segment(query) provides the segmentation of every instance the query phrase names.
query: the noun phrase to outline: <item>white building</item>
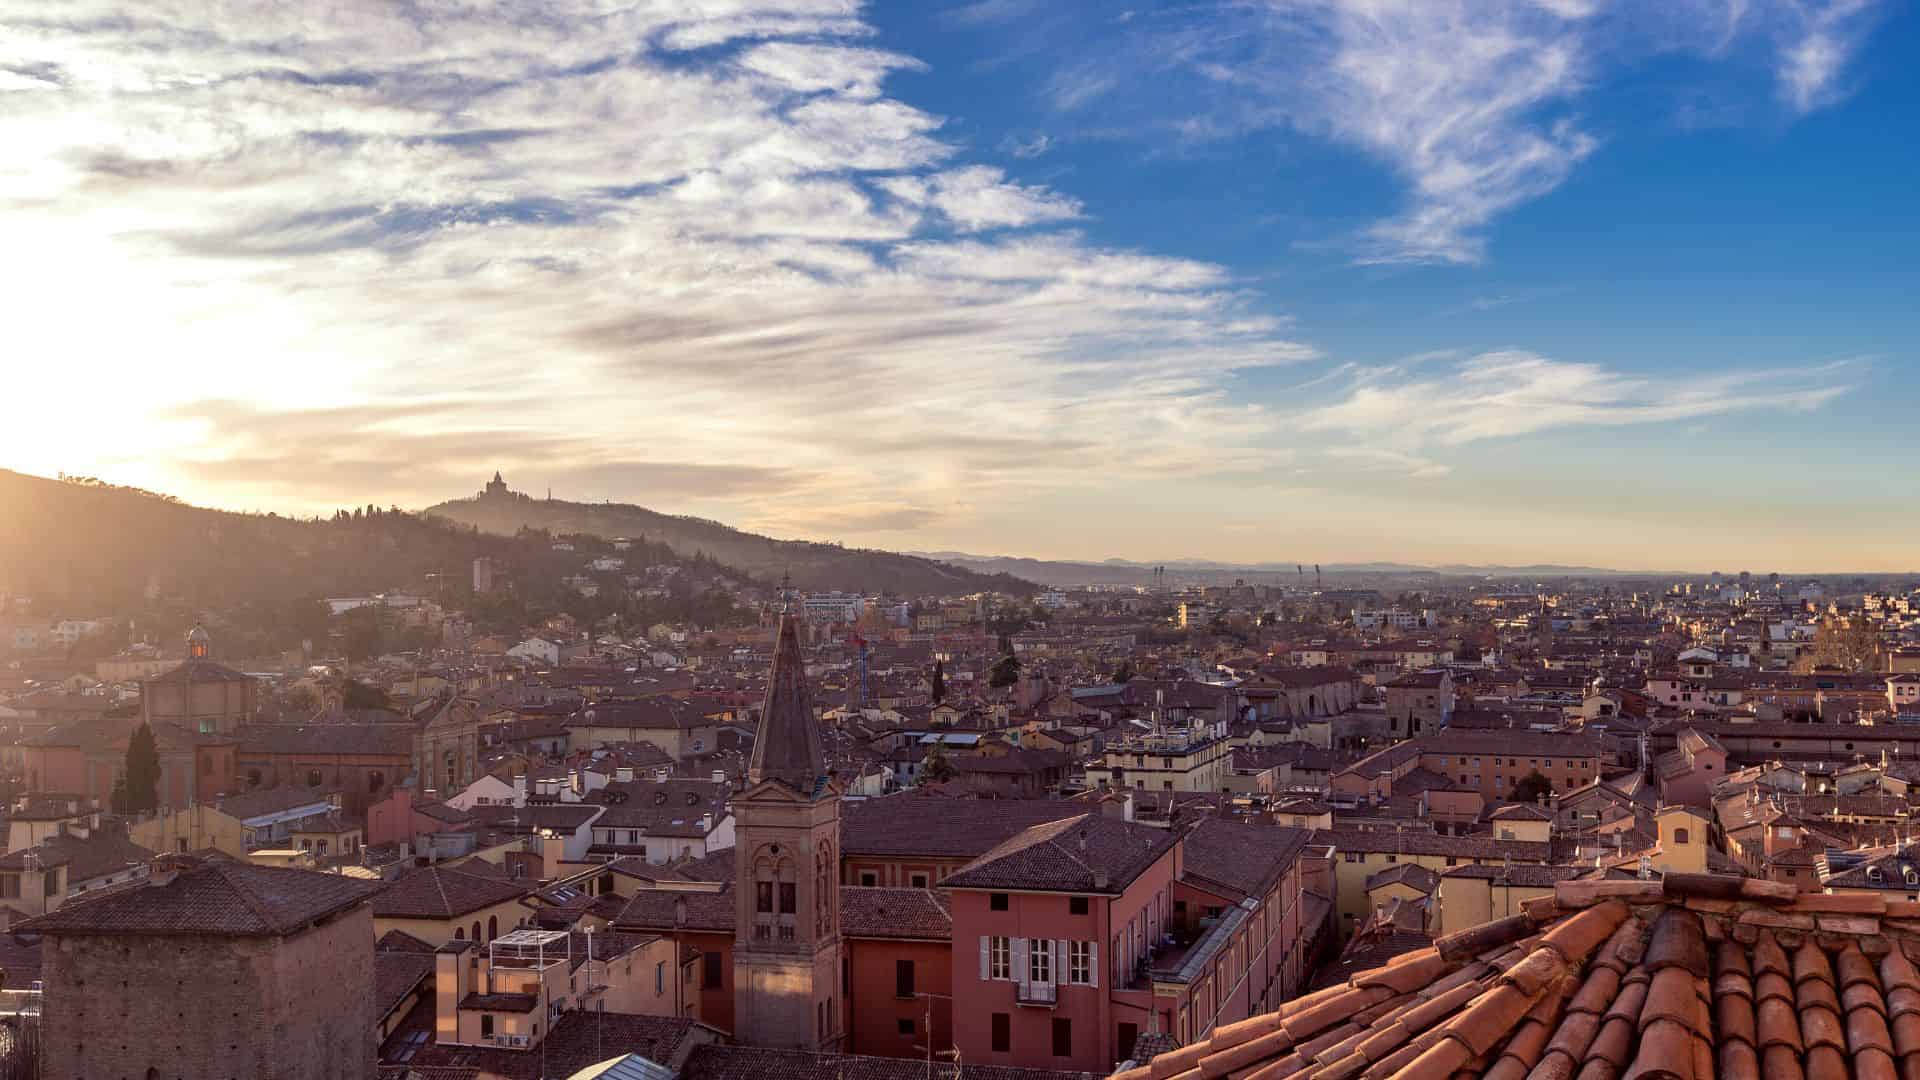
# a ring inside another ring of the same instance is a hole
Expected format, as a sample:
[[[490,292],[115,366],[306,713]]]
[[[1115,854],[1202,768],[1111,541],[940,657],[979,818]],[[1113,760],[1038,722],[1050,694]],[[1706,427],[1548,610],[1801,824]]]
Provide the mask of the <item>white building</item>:
[[[857,621],[865,610],[866,600],[861,595],[836,592],[808,594],[802,601],[802,612],[808,620],[816,622],[828,622],[851,623]]]
[[[549,664],[558,664],[560,660],[561,648],[558,643],[543,638],[535,637],[527,639],[507,650],[507,655]]]
[[[1359,630],[1376,630],[1389,627],[1399,629],[1417,629],[1430,628],[1436,624],[1432,611],[1409,612],[1396,607],[1386,609],[1374,609],[1370,610],[1356,609],[1352,612],[1355,628]]]

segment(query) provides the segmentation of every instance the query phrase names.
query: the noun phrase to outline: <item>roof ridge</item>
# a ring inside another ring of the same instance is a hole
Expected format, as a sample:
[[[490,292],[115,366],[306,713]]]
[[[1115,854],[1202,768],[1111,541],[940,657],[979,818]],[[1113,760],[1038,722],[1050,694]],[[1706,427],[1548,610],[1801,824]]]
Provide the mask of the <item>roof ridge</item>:
[[[266,927],[277,932],[284,928],[282,923],[274,918],[250,886],[236,875],[243,864],[222,862],[210,864],[204,869],[211,869],[234,890],[239,899],[256,918]]]

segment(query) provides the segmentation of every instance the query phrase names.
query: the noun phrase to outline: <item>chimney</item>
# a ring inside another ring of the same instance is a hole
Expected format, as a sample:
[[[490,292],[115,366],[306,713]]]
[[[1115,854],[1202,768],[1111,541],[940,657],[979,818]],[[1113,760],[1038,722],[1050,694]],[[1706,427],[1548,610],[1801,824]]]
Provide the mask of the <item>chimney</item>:
[[[674,917],[676,927],[683,927],[687,924],[688,913],[686,900],[684,896],[675,897],[674,906]]]

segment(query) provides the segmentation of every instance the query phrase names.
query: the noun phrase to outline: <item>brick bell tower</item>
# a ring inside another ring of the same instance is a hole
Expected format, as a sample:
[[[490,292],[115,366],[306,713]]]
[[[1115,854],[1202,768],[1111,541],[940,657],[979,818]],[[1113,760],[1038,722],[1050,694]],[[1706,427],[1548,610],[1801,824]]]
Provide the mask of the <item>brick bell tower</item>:
[[[823,742],[813,713],[796,623],[790,612],[782,611],[767,692],[749,765],[746,788],[731,802],[736,823],[735,1039],[745,1045],[816,1050],[841,1050],[847,1018],[841,987],[842,949],[839,897],[840,790],[827,775]]]

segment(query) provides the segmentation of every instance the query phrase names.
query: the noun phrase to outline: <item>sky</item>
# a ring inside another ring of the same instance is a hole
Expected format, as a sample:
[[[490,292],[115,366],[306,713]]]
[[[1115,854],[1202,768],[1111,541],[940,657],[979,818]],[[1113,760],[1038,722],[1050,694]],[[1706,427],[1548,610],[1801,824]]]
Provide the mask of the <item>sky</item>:
[[[247,0],[0,0],[0,401],[0,468],[101,477],[220,507],[311,514],[366,502],[415,508],[473,493],[498,468],[516,489],[584,501],[628,501],[781,535],[897,549],[1083,559],[1570,564],[1668,570],[1915,570],[1907,433],[1920,395],[1920,213],[1920,15],[1909,0],[616,0],[353,0],[313,5]]]

